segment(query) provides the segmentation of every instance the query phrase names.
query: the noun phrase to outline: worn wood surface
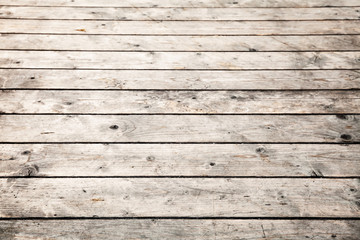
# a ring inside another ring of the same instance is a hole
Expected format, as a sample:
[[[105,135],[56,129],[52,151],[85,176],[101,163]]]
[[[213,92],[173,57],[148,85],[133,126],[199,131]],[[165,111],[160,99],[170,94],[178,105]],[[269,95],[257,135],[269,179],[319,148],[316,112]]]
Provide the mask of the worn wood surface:
[[[181,91],[83,91],[45,91],[41,90],[35,91],[13,90],[11,91],[3,91],[0,95],[0,112],[5,113],[81,113],[104,113],[108,114],[129,113],[191,113],[198,114],[211,113],[234,114],[241,113],[245,114],[262,113],[360,113],[360,96],[358,91],[295,91],[281,92],[275,91],[271,92],[267,91]]]
[[[308,70],[294,71],[296,70],[240,71],[188,71],[184,70],[180,71],[138,70],[82,70],[26,69],[0,69],[0,85],[1,89],[12,88],[51,89],[151,89],[178,89],[187,90],[191,89],[204,90],[224,89],[233,90],[265,89],[270,90],[319,89],[360,89],[360,70],[318,70],[314,71]]]
[[[0,120],[0,142],[333,142],[360,142],[360,123],[358,115],[335,116],[331,115],[285,115],[281,116],[261,115],[168,115],[133,115],[129,116],[113,115],[65,115],[61,116],[55,115],[1,115]]]
[[[259,69],[360,69],[360,52],[286,52],[95,52],[49,51],[45,52],[31,51],[0,51],[0,68],[36,68],[67,69],[170,69],[220,69],[224,70]]]
[[[242,240],[267,239],[339,239],[356,240],[360,234],[360,163],[359,159],[360,149],[360,90],[360,2],[356,0],[200,0],[131,0],[5,0],[0,3],[0,134],[0,239],[235,239]]]
[[[60,8],[48,7],[14,7],[4,6],[0,8],[0,19],[36,19],[95,20],[166,20],[250,20],[327,20],[331,19],[344,20],[357,20],[360,16],[360,7],[338,8],[255,8],[164,8],[84,8],[64,7]]]
[[[160,0],[155,2],[152,0],[134,0],[130,2],[121,0],[92,0],[94,1],[82,0],[71,1],[67,0],[59,0],[55,1],[51,0],[8,0],[3,3],[10,6],[19,6],[23,5],[36,6],[88,6],[95,7],[93,6],[102,7],[149,7],[153,8],[162,7],[327,7],[332,6],[336,7],[353,6],[360,6],[359,0],[339,0],[335,1],[331,0],[304,0],[300,1],[296,0],[265,0],[261,1],[247,0],[243,0],[235,2],[232,0],[204,0],[200,1],[194,0]]]
[[[156,216],[171,217],[309,217],[358,217],[360,213],[358,194],[359,188],[359,179],[246,179],[226,178],[212,179],[198,178],[194,179],[180,178],[163,179],[159,178],[96,178],[92,179],[72,178],[54,178],[48,179],[18,178],[0,179],[0,218],[27,217],[91,217],[95,215],[99,217],[152,217]]]
[[[261,51],[346,51],[360,51],[360,36],[356,35],[338,36],[339,35],[321,36],[223,36],[119,36],[89,35],[37,35],[9,34],[0,34],[0,49],[49,50],[69,50],[92,51]]]
[[[259,176],[290,176],[333,177],[360,176],[360,163],[359,159],[360,149],[358,145],[296,144],[174,144],[58,144],[1,144],[0,149],[0,176],[126,176]]]
[[[359,26],[360,20],[319,21],[218,21],[125,21],[92,21],[70,20],[66,21],[52,20],[35,20],[13,19],[1,19],[0,24],[0,33],[28,33],[63,34],[100,34],[107,35],[111,34],[124,35],[132,34],[135,35],[294,35],[351,34],[360,34],[360,30]]]
[[[156,240],[160,239],[167,240],[180,239],[197,240],[220,239],[227,240],[242,239],[262,239],[283,240],[283,238],[297,240],[309,239],[324,240],[330,239],[347,240],[357,240],[358,238],[355,234],[359,232],[360,222],[352,220],[321,221],[309,220],[290,220],[286,221],[280,220],[184,220],[180,219],[174,220],[148,219],[150,220],[56,220],[46,221],[42,220],[10,221],[4,220],[0,221],[0,231],[6,239],[39,239],[43,240],[54,239],[79,239],[83,240],[91,238],[100,239],[151,239]]]

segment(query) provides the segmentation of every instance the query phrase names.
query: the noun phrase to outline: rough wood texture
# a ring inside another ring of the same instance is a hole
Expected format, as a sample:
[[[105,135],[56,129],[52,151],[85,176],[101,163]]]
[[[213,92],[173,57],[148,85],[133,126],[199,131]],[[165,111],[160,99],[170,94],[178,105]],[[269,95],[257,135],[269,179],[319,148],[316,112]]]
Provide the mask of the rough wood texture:
[[[305,35],[322,34],[360,34],[360,30],[359,26],[360,20],[332,21],[236,21],[230,21],[226,22],[220,21],[129,21],[92,21],[70,20],[66,21],[50,20],[33,20],[11,19],[1,19],[0,24],[0,33],[34,33],[57,34],[113,34],[124,35],[129,34],[152,35],[156,34],[161,35],[253,35],[294,35],[301,34]]]
[[[248,0],[243,0],[234,2],[233,0],[204,0],[200,1],[196,0],[162,0],[154,2],[154,0],[132,0],[132,2],[120,0],[95,0],[91,1],[85,0],[78,0],[74,1],[68,0],[56,0],[58,1],[50,0],[7,0],[3,1],[3,5],[10,5],[17,6],[15,5],[44,6],[88,6],[95,7],[93,6],[102,7],[150,7],[154,8],[161,7],[328,7],[332,6],[336,7],[351,6],[360,6],[359,0],[304,0],[300,1],[296,0],[264,0],[260,1]]]
[[[37,239],[41,240],[56,239],[63,239],[86,240],[91,238],[96,239],[128,239],[177,240],[181,239],[194,240],[222,239],[223,240],[246,239],[262,239],[281,240],[285,239],[300,240],[306,239],[327,240],[359,240],[356,235],[359,231],[360,225],[360,221],[342,220],[333,221],[295,220],[209,220],[163,220],[159,219],[145,220],[128,220],[53,220],[49,221],[39,220],[15,221],[8,221],[4,220],[0,221],[0,231],[6,239]]]
[[[360,69],[360,52],[296,52],[76,52],[50,51],[46,52],[30,51],[0,51],[0,68],[36,68],[67,69],[163,69],[220,69],[224,70],[259,69]]]
[[[357,115],[336,116],[332,115],[289,116],[249,115],[191,115],[187,116],[155,115],[139,115],[125,116],[109,115],[101,116],[97,115],[93,116],[71,115],[60,116],[36,115],[0,115],[0,142],[347,142],[360,142],[360,121]]]
[[[294,144],[203,144],[112,144],[108,145],[100,144],[2,144],[0,148],[0,176],[260,176],[329,176],[333,177],[360,176],[360,162],[358,158],[360,154],[360,149],[358,145]]]
[[[148,20],[152,21],[159,20],[327,20],[332,19],[345,20],[356,20],[360,18],[360,8],[353,7],[349,8],[258,8],[246,8],[242,9],[236,8],[137,8],[82,8],[64,7],[60,8],[48,7],[14,7],[0,6],[0,18],[5,19],[50,19],[95,20]]]
[[[297,71],[290,70],[272,71],[187,71],[156,71],[148,70],[144,71],[134,70],[54,70],[28,69],[24,70],[18,69],[0,69],[0,88],[11,88],[57,89],[184,89],[227,89],[232,90],[237,89],[241,90],[252,89],[352,89],[360,89],[360,70],[323,70],[309,71],[305,70]]]
[[[360,184],[358,179],[245,179],[227,178],[212,179],[198,178],[194,179],[180,178],[116,178],[112,179],[104,178],[83,179],[79,178],[50,178],[46,179],[22,178],[13,178],[9,179],[0,179],[0,218],[27,217],[91,217],[95,215],[99,217],[198,217],[358,217],[360,213],[358,192]]]
[[[0,92],[0,112],[5,113],[85,113],[104,113],[108,114],[129,113],[192,113],[196,114],[213,113],[231,114],[276,113],[360,113],[360,96],[358,91],[297,91],[281,92],[275,91],[271,92],[267,91],[191,91],[84,91],[49,91],[39,90],[35,91],[21,90],[9,90]]]
[[[0,34],[0,49],[48,50],[85,50],[94,51],[98,50],[103,51],[335,51],[339,50],[356,51],[360,50],[360,35],[339,36],[335,35],[331,36],[114,36],[92,35],[34,35],[12,34]]]

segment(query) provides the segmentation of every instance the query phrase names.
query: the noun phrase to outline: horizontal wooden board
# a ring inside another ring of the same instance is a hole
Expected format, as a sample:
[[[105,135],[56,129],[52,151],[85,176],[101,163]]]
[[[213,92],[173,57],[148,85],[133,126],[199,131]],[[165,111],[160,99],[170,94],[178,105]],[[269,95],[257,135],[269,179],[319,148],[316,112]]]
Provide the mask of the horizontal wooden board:
[[[275,8],[245,8],[241,9],[235,8],[140,8],[136,7],[132,8],[82,8],[64,7],[60,8],[50,7],[14,7],[4,6],[0,8],[0,18],[7,19],[56,19],[89,20],[181,20],[324,20],[335,19],[339,20],[346,19],[359,19],[360,15],[360,8],[356,7],[342,8]]]
[[[221,178],[217,179],[191,178],[102,178],[85,179],[81,178],[13,178],[11,179],[0,179],[0,217],[4,218],[25,217],[91,217],[95,215],[99,217],[228,217],[358,217],[360,213],[358,192],[360,184],[358,179],[251,179]]]
[[[297,144],[112,144],[108,145],[102,144],[1,144],[0,149],[0,176],[145,176],[257,176],[261,177],[268,176],[304,176],[347,177],[360,176],[360,162],[358,158],[360,154],[360,149],[358,145]]]
[[[307,239],[328,240],[332,239],[343,240],[357,240],[358,229],[360,228],[360,221],[352,220],[329,220],[325,221],[321,220],[211,220],[153,219],[135,220],[131,219],[121,220],[53,220],[49,221],[43,220],[0,220],[0,231],[6,239],[37,239],[41,240],[54,239],[86,239],[90,238],[101,239],[130,239],[177,240],[181,239],[194,240],[206,240],[211,239],[234,240],[240,235],[244,239],[272,239],[276,240],[287,239],[300,240]]]
[[[110,91],[75,91],[13,90],[0,92],[0,112],[5,113],[66,113],[70,114],[83,113],[103,113],[107,114],[130,113],[188,113],[199,114],[210,113],[243,114],[266,113],[360,113],[360,91],[281,91],[208,91]]]
[[[76,50],[99,51],[336,51],[340,50],[355,51],[360,51],[360,35],[355,35],[339,36],[335,35],[331,36],[234,36],[114,36],[92,35],[35,35],[13,34],[0,34],[0,49],[49,50]]]
[[[360,6],[359,0],[339,0],[335,1],[331,0],[304,0],[300,1],[296,0],[284,0],[280,1],[276,0],[265,0],[261,1],[247,0],[236,1],[230,0],[204,0],[200,1],[194,0],[162,0],[154,2],[153,0],[132,0],[131,2],[120,0],[94,0],[90,1],[86,0],[78,0],[74,1],[64,0],[59,0],[55,1],[51,0],[7,0],[3,1],[3,5],[12,5],[14,6],[19,5],[42,6],[85,6],[108,7],[150,7],[154,8],[161,7],[309,7],[348,6]]]
[[[179,70],[186,69],[219,69],[223,70],[227,69],[231,70],[252,69],[360,69],[360,52],[272,52],[76,52],[54,51],[38,52],[40,51],[0,51],[0,68],[40,68],[63,69],[147,69],[175,69]]]
[[[294,35],[301,34],[305,35],[322,34],[360,34],[360,27],[359,29],[360,20],[319,21],[230,21],[226,22],[220,21],[129,21],[92,21],[70,20],[66,21],[52,20],[34,20],[12,19],[1,19],[0,24],[0,33],[33,33],[56,34],[109,34],[126,35],[130,34],[151,35]]]
[[[231,90],[264,89],[343,89],[360,89],[360,70],[322,70],[310,71],[306,70],[298,71],[287,70],[275,71],[188,71],[184,70],[180,71],[138,70],[70,70],[14,69],[0,69],[0,85],[1,89],[12,88],[55,89],[184,89],[227,89]]]
[[[133,115],[129,116],[113,115],[92,115],[88,116],[78,115],[0,115],[0,142],[245,142],[360,142],[360,125],[359,116],[355,115],[340,116],[328,115],[290,115],[285,116],[261,115],[154,115]]]

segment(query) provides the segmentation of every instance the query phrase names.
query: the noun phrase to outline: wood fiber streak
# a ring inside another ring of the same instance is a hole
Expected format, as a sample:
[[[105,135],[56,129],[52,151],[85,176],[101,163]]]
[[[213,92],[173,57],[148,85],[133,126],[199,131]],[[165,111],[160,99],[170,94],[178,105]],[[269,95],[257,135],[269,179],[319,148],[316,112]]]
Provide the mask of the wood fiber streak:
[[[1,218],[28,217],[92,217],[96,216],[101,217],[185,217],[189,216],[194,217],[358,217],[360,212],[359,203],[359,179],[228,179],[224,178],[214,179],[184,179],[174,178],[170,179],[148,178],[124,178],[108,179],[104,178],[84,179],[78,178],[68,179],[54,178],[50,179],[18,178],[0,179],[0,214]]]
[[[269,70],[274,69],[284,70],[289,69],[360,69],[360,52],[337,52],[333,53],[327,52],[266,52],[80,52],[61,52],[51,51],[47,52],[29,51],[0,51],[0,68],[24,68],[75,69],[150,69],[154,70],[159,69],[169,70],[174,69],[180,70],[193,69],[211,70],[216,69],[224,70],[259,69],[265,69]]]
[[[15,6],[19,5],[40,6],[73,6],[106,7],[149,7],[153,8],[164,7],[237,7],[329,7],[360,6],[359,0],[339,0],[335,1],[331,0],[304,0],[300,1],[296,0],[264,0],[260,1],[248,0],[235,1],[231,0],[200,0],[202,1],[194,0],[158,0],[155,4],[153,0],[132,0],[132,2],[120,0],[92,0],[94,1],[82,0],[71,1],[69,0],[59,0],[55,1],[51,0],[5,0],[3,5],[11,5]]]
[[[17,91],[13,90],[0,92],[0,112],[7,113],[66,113],[70,114],[75,113],[104,113],[108,114],[129,113],[191,113],[195,114],[214,113],[226,114],[283,113],[360,113],[360,96],[359,91],[291,91],[287,92],[235,91],[128,91],[113,91],[109,92],[99,91],[46,91],[42,90],[32,91]]]
[[[0,86],[3,88],[23,88],[46,89],[157,89],[181,89],[185,90],[194,89],[202,89],[206,90],[217,89],[239,90],[258,89],[286,90],[301,89],[360,89],[360,70],[319,70],[315,71],[307,70],[298,71],[292,70],[286,70],[276,71],[272,70],[264,71],[172,71],[147,70],[145,71],[137,70],[54,70],[28,69],[24,70],[18,69],[0,69]]]
[[[23,144],[1,144],[0,149],[0,176],[137,176],[256,176],[260,177],[269,176],[315,176],[335,177],[360,176],[360,162],[358,158],[360,151],[359,145],[292,144],[157,144]]]
[[[4,6],[0,8],[0,18],[7,19],[46,19],[97,20],[144,20],[148,21],[177,20],[244,20],[330,20],[355,20],[360,18],[359,8],[354,7],[348,8],[256,8],[246,8],[242,9],[236,8],[85,8],[80,8],[64,7],[60,8],[50,7],[10,7]]]
[[[330,115],[278,115],[274,116],[268,115],[183,115],[176,116],[172,115],[134,115],[130,116],[112,115],[84,115],[22,115],[0,115],[0,142],[135,142],[254,142],[326,142],[330,143],[341,142],[360,142],[360,125],[359,116],[355,115],[338,116]]]
[[[360,34],[360,30],[359,26],[360,20],[318,21],[230,21],[226,22],[218,21],[127,21],[92,21],[70,20],[66,21],[52,20],[33,20],[11,19],[1,19],[0,24],[0,33],[31,33],[54,34],[102,34],[106,35],[110,34],[125,35],[139,34],[146,35],[247,35],[300,35],[347,34]]]
[[[334,36],[115,36],[93,35],[34,35],[12,34],[0,34],[0,49],[47,50],[68,50],[91,51],[261,51],[345,51],[360,51],[360,36],[356,35],[342,36],[332,35]],[[31,45],[26,43],[31,42]]]
[[[53,239],[79,239],[83,240],[91,238],[102,239],[149,239],[178,240],[182,239],[193,240],[204,240],[213,239],[215,235],[218,239],[229,240],[234,240],[240,235],[245,239],[265,239],[281,240],[285,238],[296,240],[310,239],[325,240],[331,239],[346,240],[358,240],[356,235],[359,231],[360,225],[359,221],[344,220],[328,221],[300,220],[231,220],[160,220],[156,219],[142,220],[95,220],[57,220],[48,221],[44,220],[8,221],[4,220],[0,221],[0,231],[6,239],[38,239],[42,240]]]

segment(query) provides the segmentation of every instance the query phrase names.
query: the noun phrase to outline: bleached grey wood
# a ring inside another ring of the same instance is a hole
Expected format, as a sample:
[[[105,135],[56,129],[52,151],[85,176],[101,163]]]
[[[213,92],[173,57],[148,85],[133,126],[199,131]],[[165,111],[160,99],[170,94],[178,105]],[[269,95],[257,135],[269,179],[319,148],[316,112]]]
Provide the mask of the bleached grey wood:
[[[121,51],[320,51],[353,50],[360,51],[360,35],[307,36],[114,36],[92,35],[34,35],[12,34],[0,34],[0,49],[48,50],[82,50]]]
[[[270,92],[266,91],[190,91],[82,91],[49,91],[39,90],[35,91],[23,90],[12,90],[0,92],[0,112],[7,113],[69,113],[104,113],[108,114],[129,113],[191,113],[195,114],[214,113],[240,114],[269,113],[360,113],[360,91],[296,91],[282,92],[274,91]]]
[[[304,89],[353,89],[360,88],[360,71],[356,70],[340,70],[294,71],[290,70],[274,71],[184,71],[122,70],[54,70],[28,69],[24,70],[18,69],[0,69],[0,88],[11,88],[57,89],[227,89],[231,90],[238,89]]]
[[[0,33],[32,33],[55,34],[107,34],[130,35],[128,34],[157,35],[295,35],[299,34],[303,35],[324,34],[360,34],[359,24],[360,20],[319,21],[229,21],[225,22],[221,21],[130,21],[92,21],[70,20],[66,21],[52,20],[34,20],[12,19],[1,19],[0,24]]]
[[[321,20],[338,19],[357,20],[360,16],[360,8],[356,7],[342,8],[250,8],[245,8],[241,9],[237,8],[141,8],[137,7],[131,8],[98,8],[64,7],[60,8],[52,7],[14,7],[4,6],[0,8],[0,18],[15,19],[45,19],[100,20]]]
[[[77,115],[0,115],[0,142],[245,142],[343,142],[360,141],[360,121],[357,115],[338,116],[330,115],[290,115],[285,116],[259,115],[171,115],[134,115],[130,116],[108,115],[93,115],[89,116]]]
[[[358,179],[260,179],[218,178],[214,179],[198,178],[97,178],[90,179],[78,178],[13,178],[11,179],[0,179],[0,216],[4,218],[25,217],[91,217],[95,215],[99,217],[221,217],[358,217],[360,213],[358,193],[360,184]]]
[[[307,176],[346,177],[360,176],[360,163],[359,159],[360,149],[358,145],[294,144],[170,144],[112,144],[108,145],[100,144],[1,144],[0,149],[0,176],[226,176]]]
[[[11,5],[15,6],[18,5],[41,6],[74,6],[119,7],[150,7],[154,8],[161,7],[317,7],[340,6],[340,7],[347,6],[360,6],[359,0],[304,0],[300,1],[296,0],[264,0],[262,1],[246,0],[235,1],[231,0],[204,0],[200,1],[196,0],[188,0],[184,1],[178,0],[162,0],[154,2],[153,0],[134,0],[130,1],[116,0],[94,0],[90,1],[86,0],[56,0],[58,1],[50,0],[4,0],[2,5]]]
[[[49,221],[43,220],[20,220],[14,221],[4,220],[0,221],[0,231],[6,239],[37,239],[41,240],[56,239],[70,239],[83,240],[91,238],[108,240],[111,239],[130,239],[177,240],[181,239],[194,240],[204,240],[213,239],[232,240],[237,239],[240,235],[242,240],[259,239],[264,239],[281,240],[286,239],[301,240],[305,239],[328,240],[358,240],[357,236],[360,225],[360,221],[352,220],[257,220],[202,220],[162,219],[130,220],[132,219],[120,220],[95,220],[53,220]]]
[[[34,51],[0,51],[0,68],[36,68],[67,69],[165,69],[175,69],[179,70],[186,69],[219,69],[223,70],[260,69],[348,69],[360,69],[360,52],[253,52],[82,52],[48,51],[44,52]]]

